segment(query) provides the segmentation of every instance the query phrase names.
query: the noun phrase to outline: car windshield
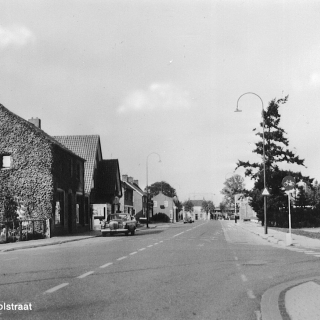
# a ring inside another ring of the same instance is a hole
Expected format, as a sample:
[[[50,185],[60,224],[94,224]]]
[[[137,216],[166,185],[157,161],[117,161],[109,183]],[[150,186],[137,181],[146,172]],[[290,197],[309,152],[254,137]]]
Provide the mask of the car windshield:
[[[112,221],[110,220],[121,219],[119,216],[120,215],[112,214],[110,215],[108,215],[107,220],[107,222]]]

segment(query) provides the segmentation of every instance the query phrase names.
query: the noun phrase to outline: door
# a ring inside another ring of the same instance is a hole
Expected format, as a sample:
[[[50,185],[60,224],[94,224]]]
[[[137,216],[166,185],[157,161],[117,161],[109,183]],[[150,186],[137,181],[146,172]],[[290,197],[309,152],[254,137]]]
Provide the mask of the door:
[[[73,209],[72,200],[73,200],[72,197],[72,193],[69,193],[68,196],[68,232],[71,233],[73,232],[73,216],[72,207]]]

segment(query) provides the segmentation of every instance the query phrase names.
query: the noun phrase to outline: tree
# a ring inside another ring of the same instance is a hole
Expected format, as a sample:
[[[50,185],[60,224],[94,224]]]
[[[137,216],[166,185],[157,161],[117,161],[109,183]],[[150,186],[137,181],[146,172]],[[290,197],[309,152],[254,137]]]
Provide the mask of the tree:
[[[209,212],[212,213],[214,212],[215,207],[212,201],[208,200],[210,201],[203,200],[202,205],[202,207],[201,205],[203,211],[204,211],[208,214]]]
[[[193,209],[194,205],[191,200],[188,200],[184,202],[183,205],[185,209],[185,211],[189,212],[193,212]]]
[[[221,191],[221,194],[225,195],[224,196],[224,201],[227,206],[229,206],[234,203],[234,197],[236,194],[243,193],[244,191],[244,178],[237,174],[236,174],[224,181],[224,187]]]
[[[276,98],[270,101],[267,110],[263,111],[265,139],[265,167],[266,185],[271,195],[268,199],[267,203],[268,221],[272,224],[279,225],[283,223],[284,217],[284,212],[280,208],[286,207],[287,200],[286,196],[281,188],[282,179],[287,175],[291,175],[297,179],[301,179],[309,185],[314,180],[303,176],[298,172],[294,172],[280,169],[278,164],[285,163],[294,164],[304,166],[304,160],[299,158],[296,154],[288,149],[289,141],[285,136],[286,132],[280,126],[281,115],[279,113],[279,107],[287,102],[288,96],[277,100]],[[264,223],[263,197],[261,194],[264,187],[264,173],[263,162],[256,162],[252,163],[238,160],[237,168],[241,167],[245,168],[245,176],[248,176],[255,181],[253,189],[249,193],[251,199],[250,204],[255,212],[257,213],[258,219]],[[263,157],[263,132],[259,132],[255,134],[261,139],[256,143],[256,147],[253,152]],[[263,121],[259,125],[263,130]]]
[[[172,198],[175,196],[176,196],[176,190],[168,183],[164,181],[160,181],[162,182],[156,182],[149,186],[148,187],[148,192],[151,198],[155,196],[161,192],[165,195]],[[147,192],[146,188],[145,187],[145,192]]]

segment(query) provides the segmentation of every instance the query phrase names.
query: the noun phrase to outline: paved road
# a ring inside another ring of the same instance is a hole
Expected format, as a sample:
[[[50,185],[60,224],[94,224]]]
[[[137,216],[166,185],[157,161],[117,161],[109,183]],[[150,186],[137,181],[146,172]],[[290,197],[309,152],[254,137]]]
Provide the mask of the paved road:
[[[319,258],[315,253],[300,252],[274,245],[239,227],[232,221],[199,221],[193,224],[178,224],[139,232],[133,237],[120,236],[101,238],[95,238],[54,246],[0,253],[0,288],[2,304],[32,304],[32,311],[0,311],[0,319],[171,319],[238,319],[255,320],[261,318],[260,309],[261,296],[269,288],[284,282],[303,277],[317,275],[319,268]]]

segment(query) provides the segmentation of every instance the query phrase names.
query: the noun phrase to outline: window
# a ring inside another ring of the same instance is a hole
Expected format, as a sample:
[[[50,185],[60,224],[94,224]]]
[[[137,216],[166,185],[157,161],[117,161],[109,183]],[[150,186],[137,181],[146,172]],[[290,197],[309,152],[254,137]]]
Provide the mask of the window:
[[[72,159],[69,159],[69,164],[68,162],[69,170],[69,174],[71,178],[73,174],[73,172]]]
[[[168,207],[168,201],[164,201],[164,206],[167,207]]]
[[[76,223],[79,223],[80,221],[80,206],[77,202],[76,207]]]
[[[7,169],[11,168],[12,164],[12,159],[10,155],[0,155],[0,169]]]
[[[58,190],[56,196],[58,197],[56,197],[55,216],[55,224],[63,226],[64,224],[64,205],[65,207],[64,200],[64,193],[62,190]]]
[[[157,201],[153,201],[155,209],[157,206]]]
[[[80,163],[77,163],[76,166],[76,177],[79,181],[81,177],[81,174]]]

